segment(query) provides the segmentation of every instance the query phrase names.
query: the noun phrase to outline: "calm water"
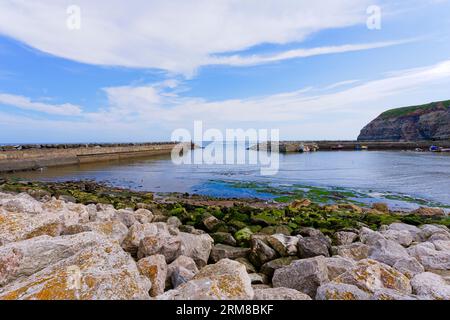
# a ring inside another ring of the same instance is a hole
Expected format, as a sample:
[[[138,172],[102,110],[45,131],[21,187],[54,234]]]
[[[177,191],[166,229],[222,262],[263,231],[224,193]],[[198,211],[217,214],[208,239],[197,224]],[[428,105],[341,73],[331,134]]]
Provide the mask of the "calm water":
[[[404,152],[352,151],[341,151],[339,152],[323,152],[279,155],[280,165],[279,172],[273,176],[262,176],[258,165],[174,165],[169,156],[161,156],[143,159],[139,159],[45,169],[41,172],[30,172],[14,174],[15,177],[31,179],[57,181],[90,179],[116,186],[158,192],[184,192],[206,194],[215,196],[234,197],[259,196],[264,199],[267,195],[255,193],[252,189],[231,187],[225,182],[240,181],[255,182],[282,186],[297,184],[328,187],[342,187],[367,193],[375,199],[387,192],[426,199],[450,206],[450,154]],[[236,153],[250,155],[259,154],[255,151],[245,151],[244,145],[236,146],[227,145],[227,148],[234,148]],[[191,157],[195,154],[204,152],[201,148],[184,156]],[[393,205],[402,206],[400,202]]]

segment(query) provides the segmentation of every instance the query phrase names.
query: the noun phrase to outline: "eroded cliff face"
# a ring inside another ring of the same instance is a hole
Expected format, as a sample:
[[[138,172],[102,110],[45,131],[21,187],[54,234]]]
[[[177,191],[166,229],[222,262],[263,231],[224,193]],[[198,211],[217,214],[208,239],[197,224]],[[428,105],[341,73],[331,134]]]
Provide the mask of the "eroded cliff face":
[[[389,110],[380,115],[361,130],[358,140],[363,141],[408,141],[431,140],[450,140],[450,100],[447,101],[435,102],[429,104],[418,106],[407,107]]]

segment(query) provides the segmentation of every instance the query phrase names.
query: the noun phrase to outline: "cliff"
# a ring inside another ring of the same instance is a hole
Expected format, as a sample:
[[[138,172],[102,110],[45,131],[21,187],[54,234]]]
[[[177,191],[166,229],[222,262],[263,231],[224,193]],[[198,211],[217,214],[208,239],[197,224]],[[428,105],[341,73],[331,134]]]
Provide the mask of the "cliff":
[[[450,100],[445,101],[434,102],[424,105],[406,107],[388,110],[379,116],[362,129],[358,139],[360,141],[409,141],[432,140],[450,140]]]

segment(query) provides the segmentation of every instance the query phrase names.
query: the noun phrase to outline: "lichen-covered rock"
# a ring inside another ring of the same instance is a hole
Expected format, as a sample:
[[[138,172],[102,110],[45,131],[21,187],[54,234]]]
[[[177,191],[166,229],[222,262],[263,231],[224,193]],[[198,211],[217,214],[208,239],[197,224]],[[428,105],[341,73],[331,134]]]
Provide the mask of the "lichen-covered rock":
[[[138,222],[142,224],[149,223],[153,222],[154,217],[153,213],[150,210],[142,208],[137,210],[134,213],[134,217],[136,220]]]
[[[354,233],[354,232],[340,231],[334,234],[336,240],[336,244],[339,245],[347,245],[352,243],[357,239],[358,235],[359,234]]]
[[[297,260],[285,267],[275,270],[272,282],[274,287],[282,287],[291,288],[307,294],[313,298],[316,294],[317,288],[323,284],[327,283],[329,281],[328,276],[328,272],[326,264],[326,259],[322,256],[317,256],[317,257],[305,259]]]
[[[353,268],[356,264],[353,260],[339,256],[335,256],[327,258],[326,259],[326,263],[328,271],[328,276],[331,281],[340,275],[348,270]]]
[[[450,241],[444,240],[433,240],[432,243],[434,246],[436,250],[441,251],[446,251],[450,252]]]
[[[176,259],[182,252],[180,251],[181,247],[181,241],[179,237],[175,236],[169,236],[159,233],[154,235],[147,236],[141,240],[139,246],[137,255],[139,259],[149,256],[160,254],[164,255],[167,262],[169,263]]]
[[[330,256],[330,246],[327,241],[320,237],[314,236],[316,237],[310,237],[300,238],[298,241],[298,256],[302,258],[309,258],[317,256],[321,256],[328,257]]]
[[[167,274],[168,269],[167,264],[163,255],[157,255],[146,257],[138,261],[137,265],[139,270],[141,274],[145,276],[150,280],[151,284],[150,295],[154,297],[164,293],[165,285]]]
[[[298,237],[291,236],[287,236],[283,234],[275,234],[268,237],[267,238],[268,243],[270,244],[272,248],[276,250],[280,256],[296,256],[298,251],[297,246],[299,239]]]
[[[373,294],[371,298],[371,300],[418,300],[418,297],[414,295],[410,294],[401,293],[397,291],[390,289],[377,289]]]
[[[366,259],[357,262],[356,266],[334,279],[335,282],[354,285],[367,292],[373,292],[378,289],[393,289],[403,293],[410,294],[412,290],[408,278],[400,272],[385,264],[370,259]]]
[[[443,216],[445,215],[445,211],[441,208],[422,207],[420,207],[420,208],[412,212],[415,214],[422,216]]]
[[[367,258],[369,254],[370,247],[362,243],[357,242],[347,245],[343,245],[335,247],[333,247],[333,252],[342,257],[357,261],[362,260]]]
[[[134,215],[134,211],[132,210],[125,209],[121,209],[116,211],[116,219],[123,223],[127,228],[131,227],[133,224],[137,222],[137,221]]]
[[[308,295],[298,291],[294,289],[289,288],[277,287],[279,288],[256,289],[254,291],[254,300],[308,300],[312,299]]]
[[[193,279],[173,290],[168,291],[157,298],[164,300],[249,300],[253,299],[254,295],[253,289],[251,285],[251,281],[243,265],[238,262],[227,259],[223,259],[215,264],[205,266]]]
[[[385,203],[373,203],[372,206],[373,209],[384,213],[389,213],[389,208],[387,204]]]
[[[330,282],[320,286],[317,290],[315,298],[317,300],[370,300],[370,295],[366,292],[358,288],[357,286],[343,283]]]
[[[428,272],[424,272],[416,275],[411,281],[412,286],[414,294],[415,294],[421,297],[425,297],[433,299],[444,300],[450,300],[450,287],[442,277],[436,274]]]
[[[373,244],[370,248],[369,253],[369,258],[386,264],[392,266],[399,260],[403,258],[407,258],[409,257],[408,253],[405,248],[396,242],[391,240],[384,240],[380,239]]]
[[[234,247],[226,245],[221,244],[217,244],[212,248],[210,256],[213,262],[217,262],[222,259],[235,259],[243,257],[246,257],[250,251],[250,248],[246,248]]]
[[[180,254],[190,257],[194,260],[199,268],[201,268],[207,264],[213,246],[214,240],[207,234],[199,234],[199,235],[181,232],[180,232],[178,236],[181,242]]]
[[[12,258],[9,273],[8,283],[0,290],[0,299],[62,300],[131,299],[149,299],[148,291],[151,285],[149,281],[139,273],[136,264],[130,256],[117,245],[102,235],[91,232],[86,232],[75,235],[51,238],[47,237],[34,238],[17,243],[15,254],[21,256],[20,260]],[[19,275],[28,275],[25,277],[15,278]]]
[[[394,265],[393,264],[393,268],[399,271],[409,278],[413,278],[416,274],[424,272],[424,267],[420,264],[418,260],[412,257],[405,257],[407,258],[402,258],[396,261]]]
[[[450,233],[447,227],[440,225],[427,224],[420,227],[420,238],[424,241],[428,240],[431,237],[436,234],[442,234],[446,236],[450,236]]]
[[[298,260],[298,257],[282,257],[267,262],[261,266],[260,271],[265,274],[269,277],[271,278],[276,270],[278,269],[289,265],[294,261]]]
[[[203,221],[202,221],[206,229],[210,231],[215,231],[215,229],[221,222],[220,220],[215,217],[211,215],[209,216],[204,218]]]
[[[265,263],[272,260],[276,259],[278,256],[277,252],[260,239],[253,238],[251,241],[251,248],[250,252],[248,256],[249,261],[255,266],[258,267],[262,266]]]
[[[176,228],[179,228],[182,224],[182,223],[179,218],[175,216],[172,216],[167,219],[167,224]]]
[[[105,221],[91,222],[85,225],[90,230],[104,235],[113,241],[117,241],[121,245],[128,233],[128,228],[121,222],[117,220],[112,220],[110,221]]]
[[[267,284],[269,283],[268,278],[265,274],[259,273],[249,273],[249,276],[251,280],[251,283],[252,285],[257,284]]]
[[[148,223],[140,224],[142,223],[135,223],[129,228],[128,233],[126,237],[122,243],[122,246],[124,250],[130,253],[134,256],[137,254],[138,248],[141,241],[143,239],[147,236],[155,235],[158,231],[156,224]]]
[[[60,235],[64,225],[58,217],[50,213],[33,214],[33,215],[27,213],[11,212],[6,211],[0,208],[0,245],[8,243],[27,239],[43,235],[53,236],[54,237]]]
[[[424,242],[410,247],[407,250],[410,255],[418,260],[425,269],[425,271],[442,270],[450,270],[450,251],[440,251],[436,249],[433,243],[428,242]]]

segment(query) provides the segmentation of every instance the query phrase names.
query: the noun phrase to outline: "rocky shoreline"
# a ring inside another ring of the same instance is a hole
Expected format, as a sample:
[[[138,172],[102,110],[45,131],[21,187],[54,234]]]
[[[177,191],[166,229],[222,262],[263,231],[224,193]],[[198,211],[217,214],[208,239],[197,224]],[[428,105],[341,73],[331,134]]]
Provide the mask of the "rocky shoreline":
[[[362,208],[353,204],[319,205],[305,199],[285,204],[267,203],[255,200],[220,199],[176,194],[162,196],[108,187],[89,182],[47,183],[11,181],[0,181],[0,299],[81,299],[147,299],[170,300],[214,299],[249,300],[450,300],[450,220],[441,209],[423,208],[410,213],[391,212],[381,202],[372,208]]]

